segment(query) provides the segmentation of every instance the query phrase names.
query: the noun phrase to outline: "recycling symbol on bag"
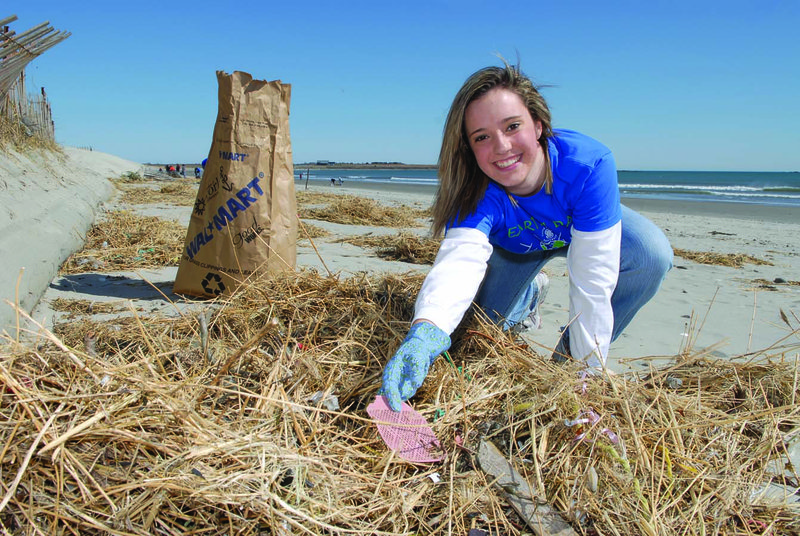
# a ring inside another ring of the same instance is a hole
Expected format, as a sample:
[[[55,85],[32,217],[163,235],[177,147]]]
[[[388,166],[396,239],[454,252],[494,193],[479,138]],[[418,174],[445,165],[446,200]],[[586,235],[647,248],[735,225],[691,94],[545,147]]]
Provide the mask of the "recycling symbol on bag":
[[[214,296],[218,296],[225,291],[225,286],[219,274],[210,271],[202,281],[202,287],[205,292],[209,294],[213,294]]]

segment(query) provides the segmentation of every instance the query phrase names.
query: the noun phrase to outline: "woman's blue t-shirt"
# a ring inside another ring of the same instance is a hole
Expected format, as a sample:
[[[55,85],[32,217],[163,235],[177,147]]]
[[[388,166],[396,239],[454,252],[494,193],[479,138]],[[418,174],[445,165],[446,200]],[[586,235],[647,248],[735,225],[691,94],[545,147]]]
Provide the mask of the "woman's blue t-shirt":
[[[514,253],[525,253],[536,250],[547,250],[561,248],[571,243],[571,228],[585,232],[606,230],[621,220],[621,209],[616,166],[610,150],[599,142],[578,132],[567,130],[556,130],[548,142],[553,178],[553,195],[546,194],[544,188],[534,195],[523,197],[507,193],[503,187],[491,180],[484,196],[473,213],[451,227],[477,228],[487,235],[491,244]]]

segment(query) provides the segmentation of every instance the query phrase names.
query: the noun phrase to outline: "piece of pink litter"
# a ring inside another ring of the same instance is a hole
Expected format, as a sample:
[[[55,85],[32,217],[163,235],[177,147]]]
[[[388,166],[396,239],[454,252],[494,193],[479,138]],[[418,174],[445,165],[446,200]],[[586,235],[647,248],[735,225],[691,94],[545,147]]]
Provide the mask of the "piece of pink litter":
[[[417,412],[407,403],[403,402],[400,412],[393,412],[384,396],[380,395],[367,408],[367,413],[375,422],[381,437],[388,447],[396,452],[398,456],[407,461],[414,463],[429,463],[441,461],[445,457],[438,440],[422,415]]]

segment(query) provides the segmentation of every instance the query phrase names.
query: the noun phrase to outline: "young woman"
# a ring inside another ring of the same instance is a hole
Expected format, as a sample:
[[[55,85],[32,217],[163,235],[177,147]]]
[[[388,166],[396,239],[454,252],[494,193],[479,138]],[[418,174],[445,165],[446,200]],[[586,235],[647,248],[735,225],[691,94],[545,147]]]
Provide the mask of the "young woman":
[[[433,205],[433,236],[446,232],[436,259],[417,297],[414,320],[407,336],[385,368],[381,390],[395,411],[420,388],[434,359],[450,347],[450,336],[474,300],[490,318],[508,329],[519,329],[530,317],[536,325],[538,304],[547,287],[547,278],[539,269],[554,256],[566,256],[569,275],[570,322],[553,355],[582,361],[590,373],[603,370],[610,343],[616,339],[638,311],[656,293],[672,263],[672,250],[664,234],[647,219],[620,204],[616,165],[610,150],[594,139],[571,130],[552,130],[549,108],[532,81],[515,66],[487,67],[470,76],[456,95],[446,121],[439,161],[440,186]]]

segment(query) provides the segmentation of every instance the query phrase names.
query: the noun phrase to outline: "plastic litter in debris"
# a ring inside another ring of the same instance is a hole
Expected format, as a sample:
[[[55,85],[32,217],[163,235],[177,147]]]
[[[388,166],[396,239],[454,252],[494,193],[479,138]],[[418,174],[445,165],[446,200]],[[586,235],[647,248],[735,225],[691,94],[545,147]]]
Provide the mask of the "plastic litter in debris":
[[[563,424],[567,427],[572,427],[583,424],[588,424],[593,427],[600,419],[600,415],[590,408],[589,410],[580,412],[577,418],[573,420],[565,420]],[[601,428],[600,434],[605,435],[613,445],[619,444],[619,437],[615,432],[608,428]],[[578,442],[585,439],[588,431],[579,433],[573,438],[573,442]]]
[[[665,383],[669,388],[673,389],[677,389],[681,387],[682,387],[683,383],[682,379],[676,377],[668,376]]]
[[[340,408],[337,395],[331,394],[327,394],[323,391],[319,391],[307,399],[311,402],[311,403],[318,406],[322,405],[329,411],[338,411]]]
[[[422,415],[415,411],[411,406],[404,402],[400,412],[393,412],[384,396],[380,395],[367,408],[368,415],[375,421],[380,435],[388,447],[396,452],[398,456],[407,461],[414,463],[429,463],[443,460],[444,456],[438,440]]]

